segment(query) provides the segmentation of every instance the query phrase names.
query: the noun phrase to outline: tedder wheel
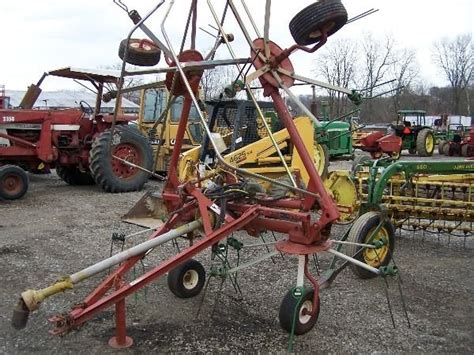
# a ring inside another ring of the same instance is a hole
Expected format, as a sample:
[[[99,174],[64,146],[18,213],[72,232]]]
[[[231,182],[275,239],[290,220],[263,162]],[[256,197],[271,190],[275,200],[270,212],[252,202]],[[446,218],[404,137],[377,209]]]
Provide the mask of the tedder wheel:
[[[322,179],[324,179],[327,177],[329,165],[329,157],[330,159],[329,151],[326,145],[324,144],[318,144],[316,141],[314,144],[314,162],[317,170]]]
[[[190,259],[169,272],[167,280],[170,291],[179,298],[188,298],[196,296],[200,293],[204,285],[206,273],[204,268],[201,263],[193,259]]]
[[[94,185],[95,181],[89,172],[81,172],[77,166],[72,166],[56,165],[56,172],[59,177],[69,185]]]
[[[130,64],[140,66],[153,66],[159,63],[161,55],[161,51],[157,45],[153,42],[147,39],[135,39],[131,38],[128,44],[127,59],[126,57],[125,61]],[[118,53],[120,58],[123,60],[125,55],[125,50],[127,47],[127,39],[123,39],[120,44]]]
[[[361,170],[362,166],[362,164],[371,160],[371,157],[366,155],[359,155],[353,160],[352,167],[351,169],[352,173],[356,173],[356,172]]]
[[[346,254],[352,257],[357,253],[354,258],[362,262],[375,268],[388,265],[391,259],[394,248],[394,238],[395,230],[393,225],[389,220],[385,220],[381,227],[371,241],[368,241],[379,224],[381,216],[379,212],[370,211],[360,216],[354,223],[349,232],[347,241],[355,243],[372,243],[383,240],[384,244],[378,248],[365,248],[360,252],[361,246],[353,245],[347,245]],[[361,267],[351,263],[350,266],[355,275],[363,279],[372,278],[375,274]]]
[[[440,142],[438,144],[438,152],[441,156],[443,153],[443,148],[444,146],[447,142],[444,140],[440,140]]]
[[[426,128],[425,128],[421,130],[420,130],[417,136],[416,143],[416,152],[417,150],[419,156],[425,157],[430,156],[432,155],[434,151],[435,141],[433,133],[430,129]]]
[[[347,21],[347,12],[340,0],[326,0],[316,2],[308,6],[295,15],[290,22],[289,27],[292,36],[296,43],[300,45],[309,45],[318,42],[321,38],[322,32],[326,31],[328,37],[333,34],[345,25]]]
[[[291,333],[294,324],[294,334],[297,335],[305,334],[313,328],[318,318],[320,309],[320,300],[318,295],[315,307],[313,304],[314,289],[305,289],[304,294],[301,296],[294,295],[295,289],[291,289],[284,297],[280,306],[279,317],[280,324],[283,329]],[[316,309],[314,315],[311,315],[314,306]]]
[[[13,165],[5,165],[0,167],[0,199],[9,200],[15,200],[20,198],[24,196],[28,189],[29,182],[28,177],[25,171],[21,168],[17,166]]]
[[[91,173],[96,183],[109,193],[136,191],[140,190],[149,178],[149,173],[138,168],[130,166],[123,162],[112,157],[113,155],[131,163],[151,171],[153,166],[153,155],[152,148],[146,137],[145,137],[136,129],[128,126],[120,125],[115,128],[114,134],[112,136],[112,130],[108,129],[104,131],[94,139],[90,153],[90,167]],[[112,140],[111,149],[109,149],[109,144]]]

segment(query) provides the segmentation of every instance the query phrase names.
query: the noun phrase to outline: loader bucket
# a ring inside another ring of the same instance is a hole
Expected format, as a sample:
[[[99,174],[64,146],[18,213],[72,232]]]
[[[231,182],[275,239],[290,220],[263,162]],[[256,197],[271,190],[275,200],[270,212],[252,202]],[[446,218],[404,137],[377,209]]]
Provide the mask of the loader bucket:
[[[163,220],[166,220],[168,212],[164,204],[160,192],[147,192],[126,214],[121,217],[121,221],[128,223],[148,228],[157,228],[163,224]]]

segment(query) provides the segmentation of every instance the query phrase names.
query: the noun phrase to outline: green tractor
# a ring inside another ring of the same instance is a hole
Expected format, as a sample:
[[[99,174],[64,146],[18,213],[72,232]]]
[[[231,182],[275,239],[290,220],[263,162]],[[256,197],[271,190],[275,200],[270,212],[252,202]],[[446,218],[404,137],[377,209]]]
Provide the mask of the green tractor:
[[[391,126],[397,136],[402,137],[402,146],[401,150],[408,150],[410,154],[417,154],[422,157],[427,157],[433,154],[435,146],[435,136],[432,128],[426,125],[426,112],[423,110],[399,110],[397,113],[397,120],[395,125]]]
[[[344,116],[333,119],[329,119],[328,106],[327,102],[323,101],[321,104],[321,108],[322,116],[320,121],[321,125],[320,127],[315,127],[315,133],[316,141],[324,147],[330,158],[333,158],[345,156],[353,156],[351,124],[352,123],[344,121],[344,117],[350,116],[355,112],[351,112]]]

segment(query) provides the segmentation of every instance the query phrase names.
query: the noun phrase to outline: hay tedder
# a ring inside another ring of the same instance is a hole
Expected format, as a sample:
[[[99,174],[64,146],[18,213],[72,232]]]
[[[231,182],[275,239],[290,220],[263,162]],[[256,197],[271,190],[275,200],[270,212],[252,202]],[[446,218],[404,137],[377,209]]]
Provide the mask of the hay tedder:
[[[68,312],[51,318],[55,334],[64,334],[79,327],[106,308],[115,306],[116,334],[108,343],[115,347],[129,347],[133,342],[126,334],[126,298],[167,273],[169,289],[181,299],[196,296],[203,290],[206,275],[203,265],[192,257],[208,249],[214,255],[221,255],[229,248],[241,248],[242,244],[233,233],[241,231],[255,237],[268,230],[280,236],[272,245],[276,250],[233,269],[225,261],[217,272],[224,277],[271,257],[279,252],[294,255],[297,260],[297,279],[281,302],[279,317],[282,328],[293,334],[304,334],[312,329],[318,318],[320,307],[320,289],[328,284],[348,264],[360,278],[395,276],[398,268],[391,263],[394,246],[394,227],[385,210],[380,208],[381,194],[394,175],[383,176],[375,195],[343,240],[331,238],[331,230],[341,217],[341,205],[347,204],[345,198],[357,192],[347,174],[335,175],[325,187],[312,158],[281,95],[280,89],[295,101],[315,125],[318,121],[290,90],[296,81],[317,85],[347,94],[351,100],[361,101],[357,92],[327,84],[296,74],[289,56],[297,52],[313,53],[325,44],[329,36],[347,24],[347,13],[341,2],[336,0],[319,1],[300,11],[289,24],[295,44],[285,49],[269,39],[271,0],[265,2],[263,37],[259,31],[244,0],[240,0],[242,9],[232,0],[226,1],[219,16],[211,0],[205,2],[218,30],[215,46],[205,56],[196,49],[197,2],[192,0],[183,38],[183,45],[190,31],[190,48],[176,50],[171,41],[165,26],[174,10],[175,1],[170,0],[161,24],[162,41],[143,23],[166,2],[161,0],[143,19],[135,10],[130,11],[120,0],[115,2],[126,11],[135,24],[119,53],[124,60],[122,75],[166,73],[166,84],[170,94],[168,98],[183,96],[183,104],[174,146],[163,190],[153,198],[155,217],[163,219],[161,224],[152,228],[149,239],[84,269],[66,276],[47,288],[22,292],[11,322],[18,329],[25,327],[30,313],[38,309],[42,301],[53,295],[73,288],[82,281],[107,270],[108,274],[84,300]],[[239,70],[239,79],[253,102],[267,132],[268,148],[276,152],[288,181],[266,176],[238,164],[239,159],[222,156],[221,138],[210,130],[196,97],[203,71],[221,65],[235,65]],[[212,152],[215,159],[212,166],[198,153],[197,166],[184,180],[180,180],[178,170],[183,139],[192,105],[195,107],[206,136],[202,146]],[[272,133],[249,84],[258,78],[265,96],[271,98],[276,112],[293,147],[301,162],[300,169],[291,170],[277,134]],[[131,281],[126,277],[135,265],[161,245],[179,238],[189,242],[188,246]],[[228,14],[233,15],[249,49],[250,57],[237,57],[224,28]],[[310,256],[328,253],[336,258],[330,269],[318,279],[311,274],[309,265]],[[166,67],[128,73],[125,62],[136,64],[156,64],[161,52],[165,55]],[[288,192],[275,197],[256,186],[260,180],[282,188]],[[231,58],[215,60],[214,55],[222,43],[227,46]],[[141,28],[152,40],[130,39],[137,28]],[[420,169],[405,171],[406,176],[418,171],[433,172],[435,168],[420,162]],[[242,17],[243,10],[246,14],[257,36],[254,40]],[[472,165],[460,163],[452,165],[453,171],[470,171]],[[401,173],[398,163],[386,170]],[[248,75],[243,74],[246,65],[256,69]],[[435,187],[434,181],[425,191],[429,195]],[[369,192],[375,184],[367,179]],[[352,203],[353,215],[359,205]],[[406,187],[401,183],[397,191]]]

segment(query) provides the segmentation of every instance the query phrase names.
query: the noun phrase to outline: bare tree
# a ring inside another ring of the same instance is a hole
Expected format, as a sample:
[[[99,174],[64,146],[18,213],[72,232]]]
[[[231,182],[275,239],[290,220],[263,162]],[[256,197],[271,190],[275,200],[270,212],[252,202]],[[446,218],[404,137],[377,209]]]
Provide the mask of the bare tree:
[[[330,84],[346,88],[354,85],[354,80],[356,72],[358,51],[355,42],[349,39],[339,39],[327,46],[324,51],[320,54],[319,58],[316,62],[315,74],[323,79]],[[339,116],[346,110],[348,103],[347,95],[332,90],[328,90],[330,113],[331,116]]]
[[[237,77],[236,70],[234,67],[226,66],[219,66],[213,69],[204,71],[203,75],[201,79],[201,86],[203,93],[204,99],[208,100],[219,97],[220,94],[223,93],[225,87],[232,84]]]
[[[445,38],[434,44],[433,56],[436,63],[444,73],[451,86],[452,92],[452,114],[461,114],[461,101],[466,93],[466,89],[472,80],[473,62],[472,38],[471,34],[458,35],[458,36],[452,40]]]
[[[414,50],[405,48],[396,51],[394,55],[394,60],[389,72],[391,77],[396,80],[391,85],[391,89],[395,90],[393,96],[392,95],[393,107],[395,112],[401,109],[401,104],[402,98],[408,94],[415,78],[417,78],[419,72],[419,68],[416,61],[416,54]],[[400,91],[396,89],[401,88]]]

